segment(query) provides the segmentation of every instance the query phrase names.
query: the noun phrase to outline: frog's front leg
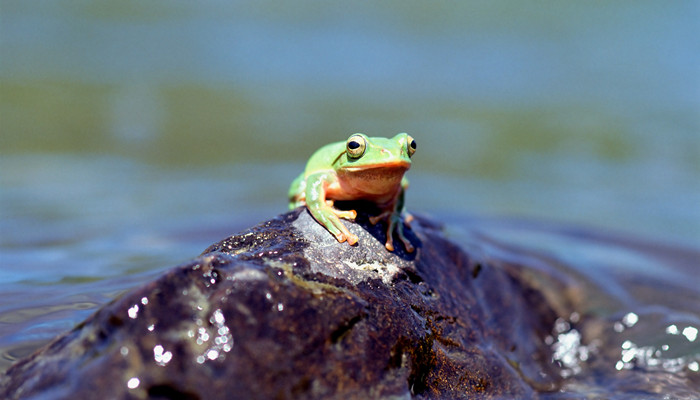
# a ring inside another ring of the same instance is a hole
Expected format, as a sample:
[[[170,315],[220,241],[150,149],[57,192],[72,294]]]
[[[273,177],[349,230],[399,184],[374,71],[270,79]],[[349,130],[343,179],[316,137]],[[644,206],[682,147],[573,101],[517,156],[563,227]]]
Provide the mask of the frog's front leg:
[[[332,199],[326,199],[326,194],[328,186],[334,183],[335,179],[334,174],[324,173],[317,173],[307,177],[305,200],[307,207],[314,218],[341,242],[346,241],[353,246],[358,241],[358,237],[350,232],[345,225],[338,218],[355,219],[357,213],[353,210],[343,211],[334,209]]]

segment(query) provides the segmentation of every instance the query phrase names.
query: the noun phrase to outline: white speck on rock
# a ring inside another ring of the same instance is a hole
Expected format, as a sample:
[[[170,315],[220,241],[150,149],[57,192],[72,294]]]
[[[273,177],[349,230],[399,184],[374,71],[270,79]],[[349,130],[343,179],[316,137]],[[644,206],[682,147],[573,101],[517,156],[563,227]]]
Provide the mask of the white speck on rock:
[[[362,273],[369,278],[380,278],[385,284],[389,284],[400,271],[400,270],[396,265],[388,263],[389,264],[383,264],[376,262],[361,264],[356,263],[352,261],[344,261],[344,264],[352,269]]]

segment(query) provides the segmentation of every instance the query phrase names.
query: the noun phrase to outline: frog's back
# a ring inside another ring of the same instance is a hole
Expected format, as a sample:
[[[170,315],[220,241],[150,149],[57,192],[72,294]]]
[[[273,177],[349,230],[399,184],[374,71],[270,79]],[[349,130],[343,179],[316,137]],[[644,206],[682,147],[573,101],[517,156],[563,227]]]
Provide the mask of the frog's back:
[[[306,186],[306,178],[311,174],[322,171],[333,170],[333,163],[345,152],[345,142],[336,142],[324,146],[317,150],[309,159],[304,170],[292,183],[288,192],[289,208],[292,209],[305,204],[304,203],[305,198],[304,194]]]
[[[317,150],[310,158],[307,163],[304,173],[305,177],[317,172],[325,170],[332,170],[334,162],[345,153],[346,142],[337,142],[326,145]]]

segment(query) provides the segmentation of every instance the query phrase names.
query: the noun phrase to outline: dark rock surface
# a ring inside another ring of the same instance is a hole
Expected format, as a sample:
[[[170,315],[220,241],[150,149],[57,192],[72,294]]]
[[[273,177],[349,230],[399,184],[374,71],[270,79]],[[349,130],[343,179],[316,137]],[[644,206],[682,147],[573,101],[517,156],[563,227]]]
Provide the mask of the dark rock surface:
[[[304,210],[297,209],[211,246],[200,257],[113,301],[80,325],[31,356],[16,363],[1,380],[0,398],[75,399],[136,398],[221,399],[285,399],[530,398],[535,392],[557,390],[561,378],[545,340],[556,320],[574,308],[565,302],[546,299],[535,282],[517,266],[502,262],[478,262],[442,236],[440,227],[419,217],[406,232],[418,250],[407,254],[399,243],[394,254],[385,250],[382,226],[371,226],[361,212],[357,224],[345,222],[361,238],[357,246],[339,243]],[[547,285],[562,284],[553,279]]]

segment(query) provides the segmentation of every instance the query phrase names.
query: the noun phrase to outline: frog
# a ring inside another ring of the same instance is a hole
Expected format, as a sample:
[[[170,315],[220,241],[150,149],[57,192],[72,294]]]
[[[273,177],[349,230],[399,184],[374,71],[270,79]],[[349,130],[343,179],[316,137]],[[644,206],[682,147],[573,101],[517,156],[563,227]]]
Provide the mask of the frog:
[[[417,148],[416,141],[406,132],[398,134],[392,138],[370,137],[363,133],[354,133],[346,140],[325,145],[316,151],[309,159],[304,170],[292,183],[289,190],[289,209],[305,206],[316,221],[332,234],[341,243],[345,242],[354,246],[358,241],[357,235],[351,233],[340,219],[354,220],[357,216],[356,210],[341,210],[334,207],[334,201],[368,201],[375,204],[380,213],[368,219],[374,226],[381,220],[386,220],[386,237],[385,248],[389,251],[394,251],[393,234],[395,230],[408,253],[414,252],[414,247],[406,237],[404,231],[404,224],[410,227],[413,216],[404,212],[404,197],[410,181],[404,176],[411,166],[411,159]]]

